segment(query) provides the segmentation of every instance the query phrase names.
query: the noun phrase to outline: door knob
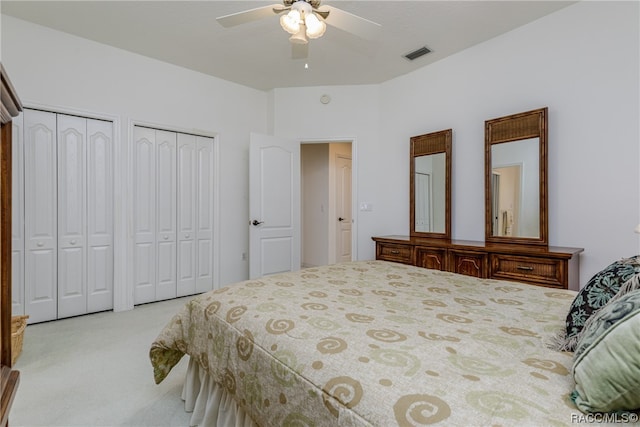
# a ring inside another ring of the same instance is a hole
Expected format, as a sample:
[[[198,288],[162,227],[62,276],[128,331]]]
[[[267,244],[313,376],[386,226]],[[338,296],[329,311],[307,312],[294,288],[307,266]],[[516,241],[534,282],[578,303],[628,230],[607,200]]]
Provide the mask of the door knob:
[[[188,235],[187,233],[185,236],[186,239],[189,239],[190,237],[189,233]]]
[[[167,235],[163,236],[164,241],[165,240],[168,240],[169,236]]]
[[[257,226],[263,223],[263,221],[253,220],[251,223],[252,225]]]
[[[37,246],[40,247],[44,246],[44,243],[40,241],[41,242],[37,242]]]
[[[70,243],[72,245],[74,245],[78,242],[75,240],[71,240]]]
[[[341,222],[345,220],[344,218],[340,217],[339,216],[338,221],[340,221]]]

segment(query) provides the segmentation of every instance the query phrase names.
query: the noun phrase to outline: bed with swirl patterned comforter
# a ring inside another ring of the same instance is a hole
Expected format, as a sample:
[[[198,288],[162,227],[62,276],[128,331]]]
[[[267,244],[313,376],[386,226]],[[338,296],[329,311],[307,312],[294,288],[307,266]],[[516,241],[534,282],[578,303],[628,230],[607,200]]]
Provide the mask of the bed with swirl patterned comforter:
[[[549,340],[561,329],[575,292],[502,281],[483,279],[382,261],[359,261],[313,268],[247,281],[194,297],[172,318],[153,343],[150,352],[156,382],[160,383],[184,354],[190,355],[189,390],[183,393],[198,414],[191,424],[214,424],[217,410],[208,406],[231,403],[238,418],[234,424],[268,426],[416,426],[434,424],[449,426],[569,425],[581,414],[568,397],[574,384],[570,374],[572,354],[548,349]]]

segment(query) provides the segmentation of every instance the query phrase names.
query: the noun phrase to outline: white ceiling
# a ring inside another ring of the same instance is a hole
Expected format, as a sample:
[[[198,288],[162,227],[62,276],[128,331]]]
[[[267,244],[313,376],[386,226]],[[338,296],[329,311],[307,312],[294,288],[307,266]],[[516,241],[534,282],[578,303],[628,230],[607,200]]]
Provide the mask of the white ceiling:
[[[329,25],[324,36],[309,42],[309,57],[305,60],[292,60],[288,33],[281,30],[277,16],[227,29],[217,23],[216,17],[275,3],[279,0],[265,1],[27,1],[1,0],[1,13],[184,67],[261,90],[284,87],[331,85],[376,84],[407,73],[530,22],[569,5],[574,1],[403,1],[327,0],[325,3],[383,25],[381,35],[377,41],[364,40]],[[433,52],[412,62],[402,56],[423,46],[428,47]]]

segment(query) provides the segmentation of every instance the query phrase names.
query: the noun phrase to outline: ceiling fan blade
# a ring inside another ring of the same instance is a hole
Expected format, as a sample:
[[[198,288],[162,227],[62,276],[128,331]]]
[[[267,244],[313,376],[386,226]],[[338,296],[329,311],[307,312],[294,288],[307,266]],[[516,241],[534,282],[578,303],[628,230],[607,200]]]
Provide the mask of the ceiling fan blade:
[[[289,9],[281,4],[270,5],[256,8],[236,13],[215,18],[223,27],[231,27],[269,17]]]
[[[308,57],[308,44],[305,44],[291,43],[292,48],[291,53],[292,51],[292,59],[304,59]]]
[[[326,12],[329,12],[325,20],[326,24],[330,25],[365,39],[374,40],[378,37],[381,31],[381,25],[374,22],[345,11],[328,5],[323,5],[317,9],[321,16]]]

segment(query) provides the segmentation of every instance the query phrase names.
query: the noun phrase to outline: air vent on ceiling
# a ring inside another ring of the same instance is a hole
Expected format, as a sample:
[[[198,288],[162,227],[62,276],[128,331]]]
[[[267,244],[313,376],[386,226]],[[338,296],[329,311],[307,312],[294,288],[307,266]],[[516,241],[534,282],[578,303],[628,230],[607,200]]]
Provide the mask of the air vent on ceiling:
[[[418,58],[431,52],[431,50],[426,47],[422,47],[405,55],[403,56],[407,59],[412,61]]]

